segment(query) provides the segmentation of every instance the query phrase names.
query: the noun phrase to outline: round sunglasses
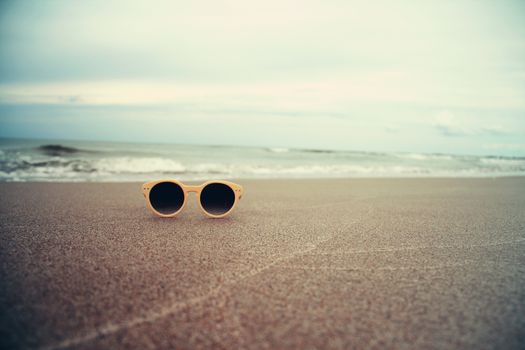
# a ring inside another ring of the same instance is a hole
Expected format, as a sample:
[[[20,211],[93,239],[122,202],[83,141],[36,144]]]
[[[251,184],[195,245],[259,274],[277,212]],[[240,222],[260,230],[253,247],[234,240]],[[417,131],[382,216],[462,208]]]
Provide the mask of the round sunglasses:
[[[180,213],[185,206],[188,193],[195,192],[198,198],[198,202],[201,209],[207,216],[214,218],[221,218],[231,213],[243,194],[243,187],[237,184],[227,181],[209,181],[197,186],[186,185],[176,180],[161,180],[144,183],[142,187],[142,191],[150,209],[157,215],[163,217],[173,217]]]

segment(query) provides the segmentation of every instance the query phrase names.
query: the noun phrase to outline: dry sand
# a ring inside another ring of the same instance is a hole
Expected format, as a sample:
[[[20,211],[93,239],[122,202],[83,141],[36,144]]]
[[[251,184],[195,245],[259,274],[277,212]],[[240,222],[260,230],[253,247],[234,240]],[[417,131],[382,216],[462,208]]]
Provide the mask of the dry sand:
[[[0,324],[1,348],[149,349],[154,348],[274,349],[289,348],[359,348],[524,349],[525,342],[525,178],[490,179],[264,180],[239,181],[247,192],[233,217],[221,220],[206,219],[196,208],[194,196],[183,214],[175,219],[156,218],[147,210],[138,184],[14,184],[0,184],[1,210]]]

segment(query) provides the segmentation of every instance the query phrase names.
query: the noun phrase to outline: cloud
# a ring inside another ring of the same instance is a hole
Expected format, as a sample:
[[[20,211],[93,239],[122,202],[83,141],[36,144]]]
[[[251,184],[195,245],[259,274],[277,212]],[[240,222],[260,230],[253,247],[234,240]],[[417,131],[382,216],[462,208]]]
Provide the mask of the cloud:
[[[494,143],[486,145],[485,144],[484,148],[487,149],[494,151],[495,150],[500,151],[504,150],[505,151],[525,151],[525,144],[523,143]]]
[[[455,116],[451,112],[447,111],[442,111],[437,114],[434,119],[432,126],[444,136],[462,136],[470,134],[472,130],[467,129],[460,125]]]
[[[0,75],[4,82],[29,83],[156,80],[190,84],[215,84],[227,87],[231,84],[257,84],[266,82],[285,86],[294,82],[345,80],[355,85],[348,95],[377,93],[379,102],[389,97],[417,103],[443,103],[447,106],[499,106],[525,108],[523,71],[524,37],[520,19],[513,16],[520,12],[508,5],[500,6],[457,1],[452,4],[424,5],[408,1],[375,3],[344,1],[336,4],[320,1],[267,1],[256,4],[233,0],[210,3],[163,1],[153,7],[142,2],[31,2],[13,3],[5,12],[0,23]],[[486,17],[506,19],[509,25],[503,26],[496,20],[488,21]],[[461,13],[470,13],[467,22]],[[514,23],[513,31],[504,31]],[[443,18],[447,18],[447,25],[443,26]]]
[[[57,97],[57,100],[62,102],[63,103],[67,103],[71,104],[78,103],[82,103],[83,99],[81,96],[75,95],[67,95],[65,96],[61,96]]]
[[[436,114],[431,124],[438,132],[444,136],[451,137],[473,136],[478,135],[485,135],[500,136],[512,134],[513,133],[500,125],[492,125],[480,126],[480,120],[469,120],[466,118],[461,118],[449,111],[445,110]]]
[[[506,135],[511,133],[510,131],[506,129],[499,125],[492,125],[490,126],[484,126],[480,128],[480,132],[486,134],[497,136]]]
[[[381,72],[358,73],[350,77],[333,79],[308,79],[281,81],[266,81],[247,83],[211,83],[176,81],[142,80],[96,81],[0,84],[0,102],[24,104],[50,104],[79,103],[87,105],[118,105],[129,106],[152,105],[199,105],[201,110],[212,109],[223,109],[243,111],[256,109],[263,111],[287,113],[324,113],[335,116],[344,116],[353,105],[368,104],[410,103],[417,102],[418,97],[413,94],[410,88],[406,89],[400,88],[399,80],[404,77],[389,71]]]

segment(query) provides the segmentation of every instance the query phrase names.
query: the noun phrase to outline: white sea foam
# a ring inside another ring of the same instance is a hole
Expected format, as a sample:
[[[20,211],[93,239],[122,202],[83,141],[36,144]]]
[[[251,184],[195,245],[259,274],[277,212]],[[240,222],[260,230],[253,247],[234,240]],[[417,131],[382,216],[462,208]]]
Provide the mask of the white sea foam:
[[[490,158],[482,158],[481,157],[480,162],[484,164],[502,166],[518,166],[525,167],[525,159],[521,158],[506,158],[492,157]]]
[[[103,158],[92,163],[94,168],[101,172],[114,174],[155,173],[183,173],[187,171],[187,168],[179,162],[170,159],[158,157],[146,158],[122,157],[118,157],[116,158]]]

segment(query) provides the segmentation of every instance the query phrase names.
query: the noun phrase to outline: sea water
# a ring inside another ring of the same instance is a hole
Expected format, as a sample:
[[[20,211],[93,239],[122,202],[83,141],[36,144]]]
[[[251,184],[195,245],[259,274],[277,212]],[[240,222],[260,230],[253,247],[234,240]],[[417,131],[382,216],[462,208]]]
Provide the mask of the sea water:
[[[310,149],[189,145],[43,140],[0,139],[0,181],[143,181],[155,179],[172,178],[188,180],[243,178],[333,178],[356,177],[487,177],[525,175],[525,157],[478,156],[462,155],[410,153],[388,153]]]

